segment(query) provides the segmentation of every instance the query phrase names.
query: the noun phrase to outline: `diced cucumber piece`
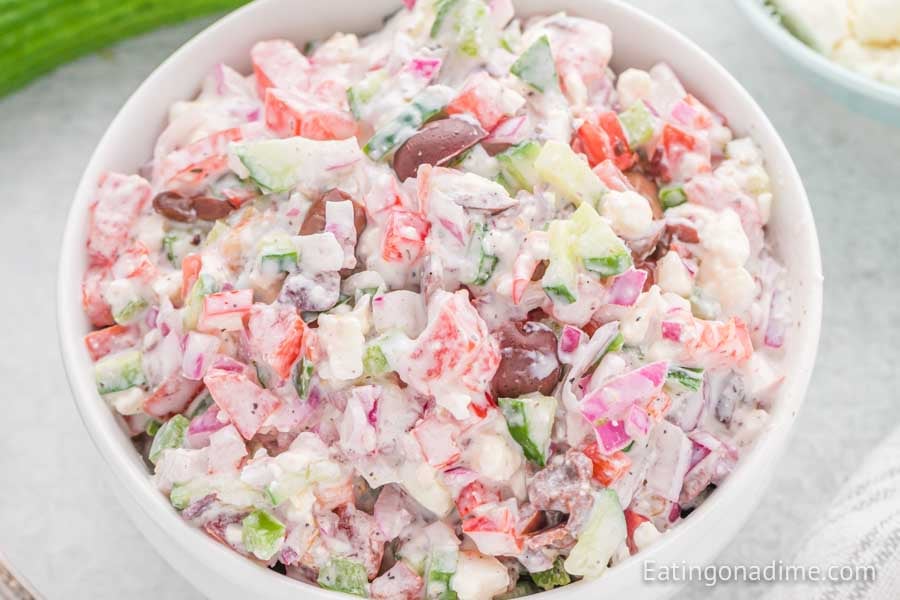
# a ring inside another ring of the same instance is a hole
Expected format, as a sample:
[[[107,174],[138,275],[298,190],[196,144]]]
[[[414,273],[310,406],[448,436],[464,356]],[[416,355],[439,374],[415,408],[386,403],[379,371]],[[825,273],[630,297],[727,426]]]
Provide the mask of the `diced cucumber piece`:
[[[658,195],[659,200],[664,210],[678,206],[685,203],[687,200],[687,196],[682,185],[670,185],[660,188]]]
[[[544,92],[552,88],[558,87],[558,77],[548,37],[544,35],[534,42],[515,62],[509,71],[538,92]]]
[[[256,361],[252,361],[253,366],[260,386],[264,389],[268,389],[269,385],[270,376],[268,371],[265,366]]]
[[[539,143],[533,140],[527,140],[507,149],[496,156],[500,166],[501,174],[513,193],[520,190],[532,191],[540,179],[535,167],[535,163],[541,151],[541,147]]]
[[[191,419],[204,413],[213,403],[212,397],[208,391],[205,390],[193,400],[184,414],[190,419]]]
[[[190,251],[191,245],[191,239],[196,235],[192,232],[177,229],[167,232],[162,241],[162,245],[167,259],[173,268],[180,269],[183,257]]]
[[[211,276],[205,273],[201,273],[192,287],[184,304],[183,315],[182,314],[184,328],[187,330],[195,329],[203,306],[203,298],[207,295],[218,292],[219,288],[218,282]]]
[[[145,433],[149,436],[152,437],[156,435],[160,428],[162,424],[161,422],[155,419],[152,419],[147,422],[145,429]]]
[[[162,246],[167,260],[176,270],[181,268],[183,258],[197,247],[197,243],[203,239],[202,231],[198,230],[176,229],[168,230],[162,240]],[[222,227],[227,228],[221,221],[217,221],[208,235],[207,238],[218,228]],[[194,243],[195,238],[198,242]]]
[[[674,366],[670,366],[667,373],[667,379],[666,384],[680,389],[683,391],[699,391],[702,385],[704,372],[702,368],[694,368]]]
[[[395,118],[373,134],[362,150],[373,160],[379,160],[385,157],[416,133],[423,124],[442,110],[453,97],[454,92],[450,87],[434,85],[427,88],[414,97],[401,111]]]
[[[541,179],[549,184],[566,199],[577,206],[584,202],[596,207],[606,192],[606,188],[597,175],[593,172],[585,159],[574,152],[567,144],[554,140],[549,140],[544,145],[535,162],[535,169]]]
[[[517,48],[521,47],[522,37],[521,23],[517,20],[513,20],[502,32],[499,40],[499,44],[502,48],[510,53],[515,54]]]
[[[153,439],[148,457],[151,463],[156,464],[160,456],[164,450],[182,447],[187,429],[190,423],[183,415],[175,415],[163,424],[159,429]]]
[[[586,269],[596,273],[602,277],[608,277],[619,274],[630,268],[633,263],[630,253],[626,252],[601,258],[584,259],[584,264]]]
[[[471,237],[467,251],[470,262],[475,265],[475,272],[474,277],[469,283],[477,285],[482,285],[486,284],[492,275],[498,261],[498,257],[487,253],[484,247],[484,240],[486,235],[487,229],[486,225],[482,223],[476,223]]]
[[[143,385],[146,381],[142,367],[142,352],[136,349],[132,349],[105,356],[94,365],[95,379],[99,393],[104,394],[122,391],[137,386]]]
[[[541,591],[530,579],[522,577],[517,581],[513,589],[498,596],[494,596],[494,600],[511,600],[528,596],[538,593]]]
[[[265,491],[267,497],[273,506],[278,506],[294,495],[311,485],[308,471],[303,473],[291,473],[285,472],[266,486]]]
[[[628,139],[629,145],[632,148],[645,144],[652,139],[654,132],[654,123],[652,114],[649,111],[643,101],[639,100],[627,109],[618,115],[619,120],[625,132]]]
[[[567,585],[571,582],[571,578],[564,568],[564,559],[558,556],[550,569],[540,572],[530,573],[530,576],[535,585],[545,591],[562,586]]]
[[[366,569],[361,563],[344,558],[332,558],[325,566],[320,569],[317,582],[321,587],[331,590],[364,597],[367,597],[367,578]]]
[[[434,4],[435,10],[435,18],[430,31],[430,37],[436,38],[440,32],[448,18],[455,8],[462,0],[435,0]]]
[[[245,549],[261,560],[269,560],[280,549],[285,533],[285,526],[274,516],[263,510],[256,510],[242,520],[242,541]]]
[[[594,366],[598,365],[607,354],[621,350],[624,345],[624,336],[619,331],[610,341],[606,347],[600,352],[594,362]]]
[[[113,314],[113,318],[117,324],[126,325],[134,321],[148,308],[149,304],[145,298],[137,297],[128,302]]]
[[[456,600],[457,596],[456,592],[451,589],[450,581],[457,569],[458,557],[458,548],[447,548],[433,549],[427,562],[425,577],[426,591],[426,598],[442,600]]]
[[[564,570],[570,574],[587,578],[596,578],[604,573],[612,556],[621,544],[626,540],[627,532],[624,514],[615,491],[607,488],[594,493],[594,501],[588,521],[578,538],[578,540],[564,563]]]
[[[260,243],[259,261],[262,272],[274,274],[282,272],[292,272],[297,269],[298,259],[298,252],[288,235],[282,232],[277,232],[265,236]]]
[[[601,355],[601,358],[607,354],[611,352],[616,352],[622,349],[624,345],[624,336],[618,332]]]
[[[294,384],[299,397],[303,400],[308,400],[311,382],[314,371],[314,364],[305,358],[301,358],[297,363],[295,369]]]
[[[170,232],[163,237],[162,244],[166,254],[166,256],[172,266],[176,268],[180,267],[180,261],[177,256],[175,246],[179,242],[180,236]]]
[[[459,7],[459,17],[456,25],[457,47],[463,55],[474,58],[486,54],[496,44],[489,41],[494,32],[489,9],[483,0],[463,0]]]
[[[577,243],[576,254],[581,258],[586,269],[596,273],[602,277],[608,277],[619,274],[631,267],[632,263],[631,253],[623,241],[618,238],[606,221],[601,217],[593,207],[586,203],[579,206],[573,214],[571,218],[577,229]]]
[[[486,254],[482,254],[481,258],[479,262],[478,271],[475,280],[472,282],[476,285],[483,285],[487,283],[493,273],[498,262],[498,257]]]
[[[541,281],[542,287],[554,302],[571,303],[577,301],[577,262],[575,252],[575,227],[573,221],[554,220],[549,223],[549,230],[550,262]]]
[[[361,118],[362,111],[365,105],[371,101],[380,90],[387,77],[387,69],[379,69],[370,72],[361,81],[347,89],[347,95],[349,106],[354,117],[358,120]]]
[[[430,31],[430,37],[435,38],[442,37],[445,46],[456,48],[463,56],[472,57],[485,56],[496,44],[495,33],[490,16],[490,10],[483,0],[436,0],[435,5],[435,20]]]
[[[231,229],[223,220],[219,220],[214,223],[212,228],[207,235],[203,243],[203,247],[208,247],[214,243],[219,239],[227,232]],[[180,261],[177,266],[180,267]]]
[[[175,483],[172,487],[169,498],[173,507],[180,511],[185,509],[190,504],[192,496],[192,490],[190,484],[183,484]]]
[[[269,140],[237,145],[235,149],[235,154],[247,169],[251,179],[267,192],[284,192],[293,188],[298,181],[296,173],[296,154],[290,150],[293,140],[300,138],[287,138],[289,139]]]
[[[374,340],[366,346],[363,358],[364,375],[368,376],[379,376],[392,370],[387,359],[377,340]]]
[[[316,140],[300,137],[292,137],[281,139],[270,139],[237,143],[233,144],[234,152],[256,184],[265,191],[276,193],[291,191],[299,182],[318,177],[325,165],[353,164],[359,156],[359,147],[355,138],[340,140]]]
[[[502,413],[507,422],[508,428],[512,437],[521,447],[526,458],[542,467],[545,466],[548,455],[551,435],[557,404],[555,398],[536,394],[514,398],[500,398],[498,402]]]

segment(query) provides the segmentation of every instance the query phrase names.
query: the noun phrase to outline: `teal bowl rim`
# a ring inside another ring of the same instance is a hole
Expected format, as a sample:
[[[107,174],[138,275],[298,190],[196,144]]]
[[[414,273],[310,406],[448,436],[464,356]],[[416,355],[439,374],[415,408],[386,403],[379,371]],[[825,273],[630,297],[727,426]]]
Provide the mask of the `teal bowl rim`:
[[[855,95],[878,101],[894,108],[900,113],[900,89],[853,71],[835,62],[801,42],[774,18],[770,8],[764,5],[762,0],[733,0],[756,27],[770,42],[795,60],[803,67],[815,73],[821,77]]]

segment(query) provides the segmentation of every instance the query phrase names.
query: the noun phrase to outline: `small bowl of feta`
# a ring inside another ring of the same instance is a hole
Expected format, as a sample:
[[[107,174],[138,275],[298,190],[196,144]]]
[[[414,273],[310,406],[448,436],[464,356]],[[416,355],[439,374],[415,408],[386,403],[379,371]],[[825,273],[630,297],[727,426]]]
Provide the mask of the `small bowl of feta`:
[[[758,30],[775,46],[823,84],[830,94],[858,112],[885,121],[900,124],[900,3],[890,0],[737,0],[737,4]]]

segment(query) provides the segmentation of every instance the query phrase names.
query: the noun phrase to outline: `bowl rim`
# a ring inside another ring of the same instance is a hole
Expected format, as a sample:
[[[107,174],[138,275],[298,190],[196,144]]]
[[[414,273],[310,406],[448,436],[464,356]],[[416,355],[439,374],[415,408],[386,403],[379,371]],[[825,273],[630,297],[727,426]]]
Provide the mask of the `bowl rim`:
[[[733,0],[745,15],[768,40],[781,51],[788,55],[804,67],[853,94],[869,98],[900,108],[900,89],[855,71],[832,60],[801,41],[776,20],[770,9],[763,4],[763,0]]]
[[[151,475],[135,453],[121,452],[116,439],[124,434],[117,419],[96,392],[90,373],[80,368],[76,355],[86,353],[82,340],[80,282],[83,273],[78,257],[84,250],[82,214],[87,209],[96,182],[91,176],[101,170],[101,159],[116,130],[129,127],[124,118],[143,95],[163,84],[171,72],[220,27],[252,17],[285,0],[257,0],[217,20],[185,43],[154,70],[128,98],[102,136],[84,170],[67,217],[61,246],[57,284],[57,320],[60,350],[76,408],[90,436],[116,481],[152,524],[193,557],[199,557],[225,580],[254,580],[261,585],[276,585],[294,592],[338,600],[346,595],[306,584],[270,571],[219,543],[183,520],[152,483]],[[647,562],[683,540],[694,541],[710,524],[730,517],[728,507],[741,503],[741,489],[768,479],[765,467],[780,455],[805,397],[817,352],[822,316],[822,264],[815,222],[802,180],[779,134],[755,100],[723,66],[697,44],[661,20],[621,0],[601,0],[597,2],[664,31],[684,46],[684,51],[700,59],[736,92],[735,106],[748,111],[754,137],[770,137],[784,174],[798,190],[796,201],[805,226],[810,227],[804,250],[813,273],[805,290],[806,322],[795,330],[801,348],[796,371],[780,397],[794,408],[779,412],[777,422],[774,417],[722,486],[695,511],[695,516],[674,526],[655,545],[624,561],[598,579],[542,593],[541,597],[559,597],[567,593],[599,589],[603,581],[637,573],[639,561]],[[71,281],[76,270],[78,286]],[[748,507],[745,518],[753,511]]]

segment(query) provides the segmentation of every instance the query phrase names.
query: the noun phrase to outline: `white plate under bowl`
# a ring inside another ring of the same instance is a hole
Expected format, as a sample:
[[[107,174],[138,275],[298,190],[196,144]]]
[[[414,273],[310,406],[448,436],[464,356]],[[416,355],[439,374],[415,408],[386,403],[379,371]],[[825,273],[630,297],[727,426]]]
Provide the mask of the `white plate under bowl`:
[[[82,341],[90,327],[81,309],[80,281],[86,266],[85,244],[89,206],[100,171],[135,172],[151,154],[154,142],[165,124],[168,105],[195,95],[204,76],[220,61],[249,72],[249,50],[255,41],[282,36],[302,45],[307,40],[325,38],[336,31],[369,32],[379,28],[384,16],[399,7],[399,0],[338,0],[299,2],[295,0],[259,0],[225,17],[184,45],[147,78],[119,112],[99,143],[82,178],[70,210],[61,249],[58,294],[59,341],[74,400],[90,436],[107,463],[116,494],[135,523],[166,560],[205,595],[218,599],[266,598],[272,600],[347,598],[291,579],[254,564],[185,523],[153,485],[146,468],[117,421],[96,392],[91,362]],[[787,376],[778,395],[768,428],[723,485],[695,512],[647,550],[612,569],[599,580],[579,583],[542,594],[540,598],[662,598],[672,594],[674,587],[642,583],[643,562],[703,564],[711,560],[740,529],[764,493],[802,403],[815,358],[820,328],[822,292],[821,262],[815,227],[802,182],[782,141],[765,115],[740,84],[705,52],[665,24],[619,0],[517,0],[518,13],[528,15],[564,10],[607,23],[614,30],[614,68],[648,67],[661,60],[668,61],[691,92],[725,115],[736,133],[751,135],[763,149],[776,197],[769,234],[788,273],[788,287],[792,295],[792,326],[787,337],[783,366]]]

